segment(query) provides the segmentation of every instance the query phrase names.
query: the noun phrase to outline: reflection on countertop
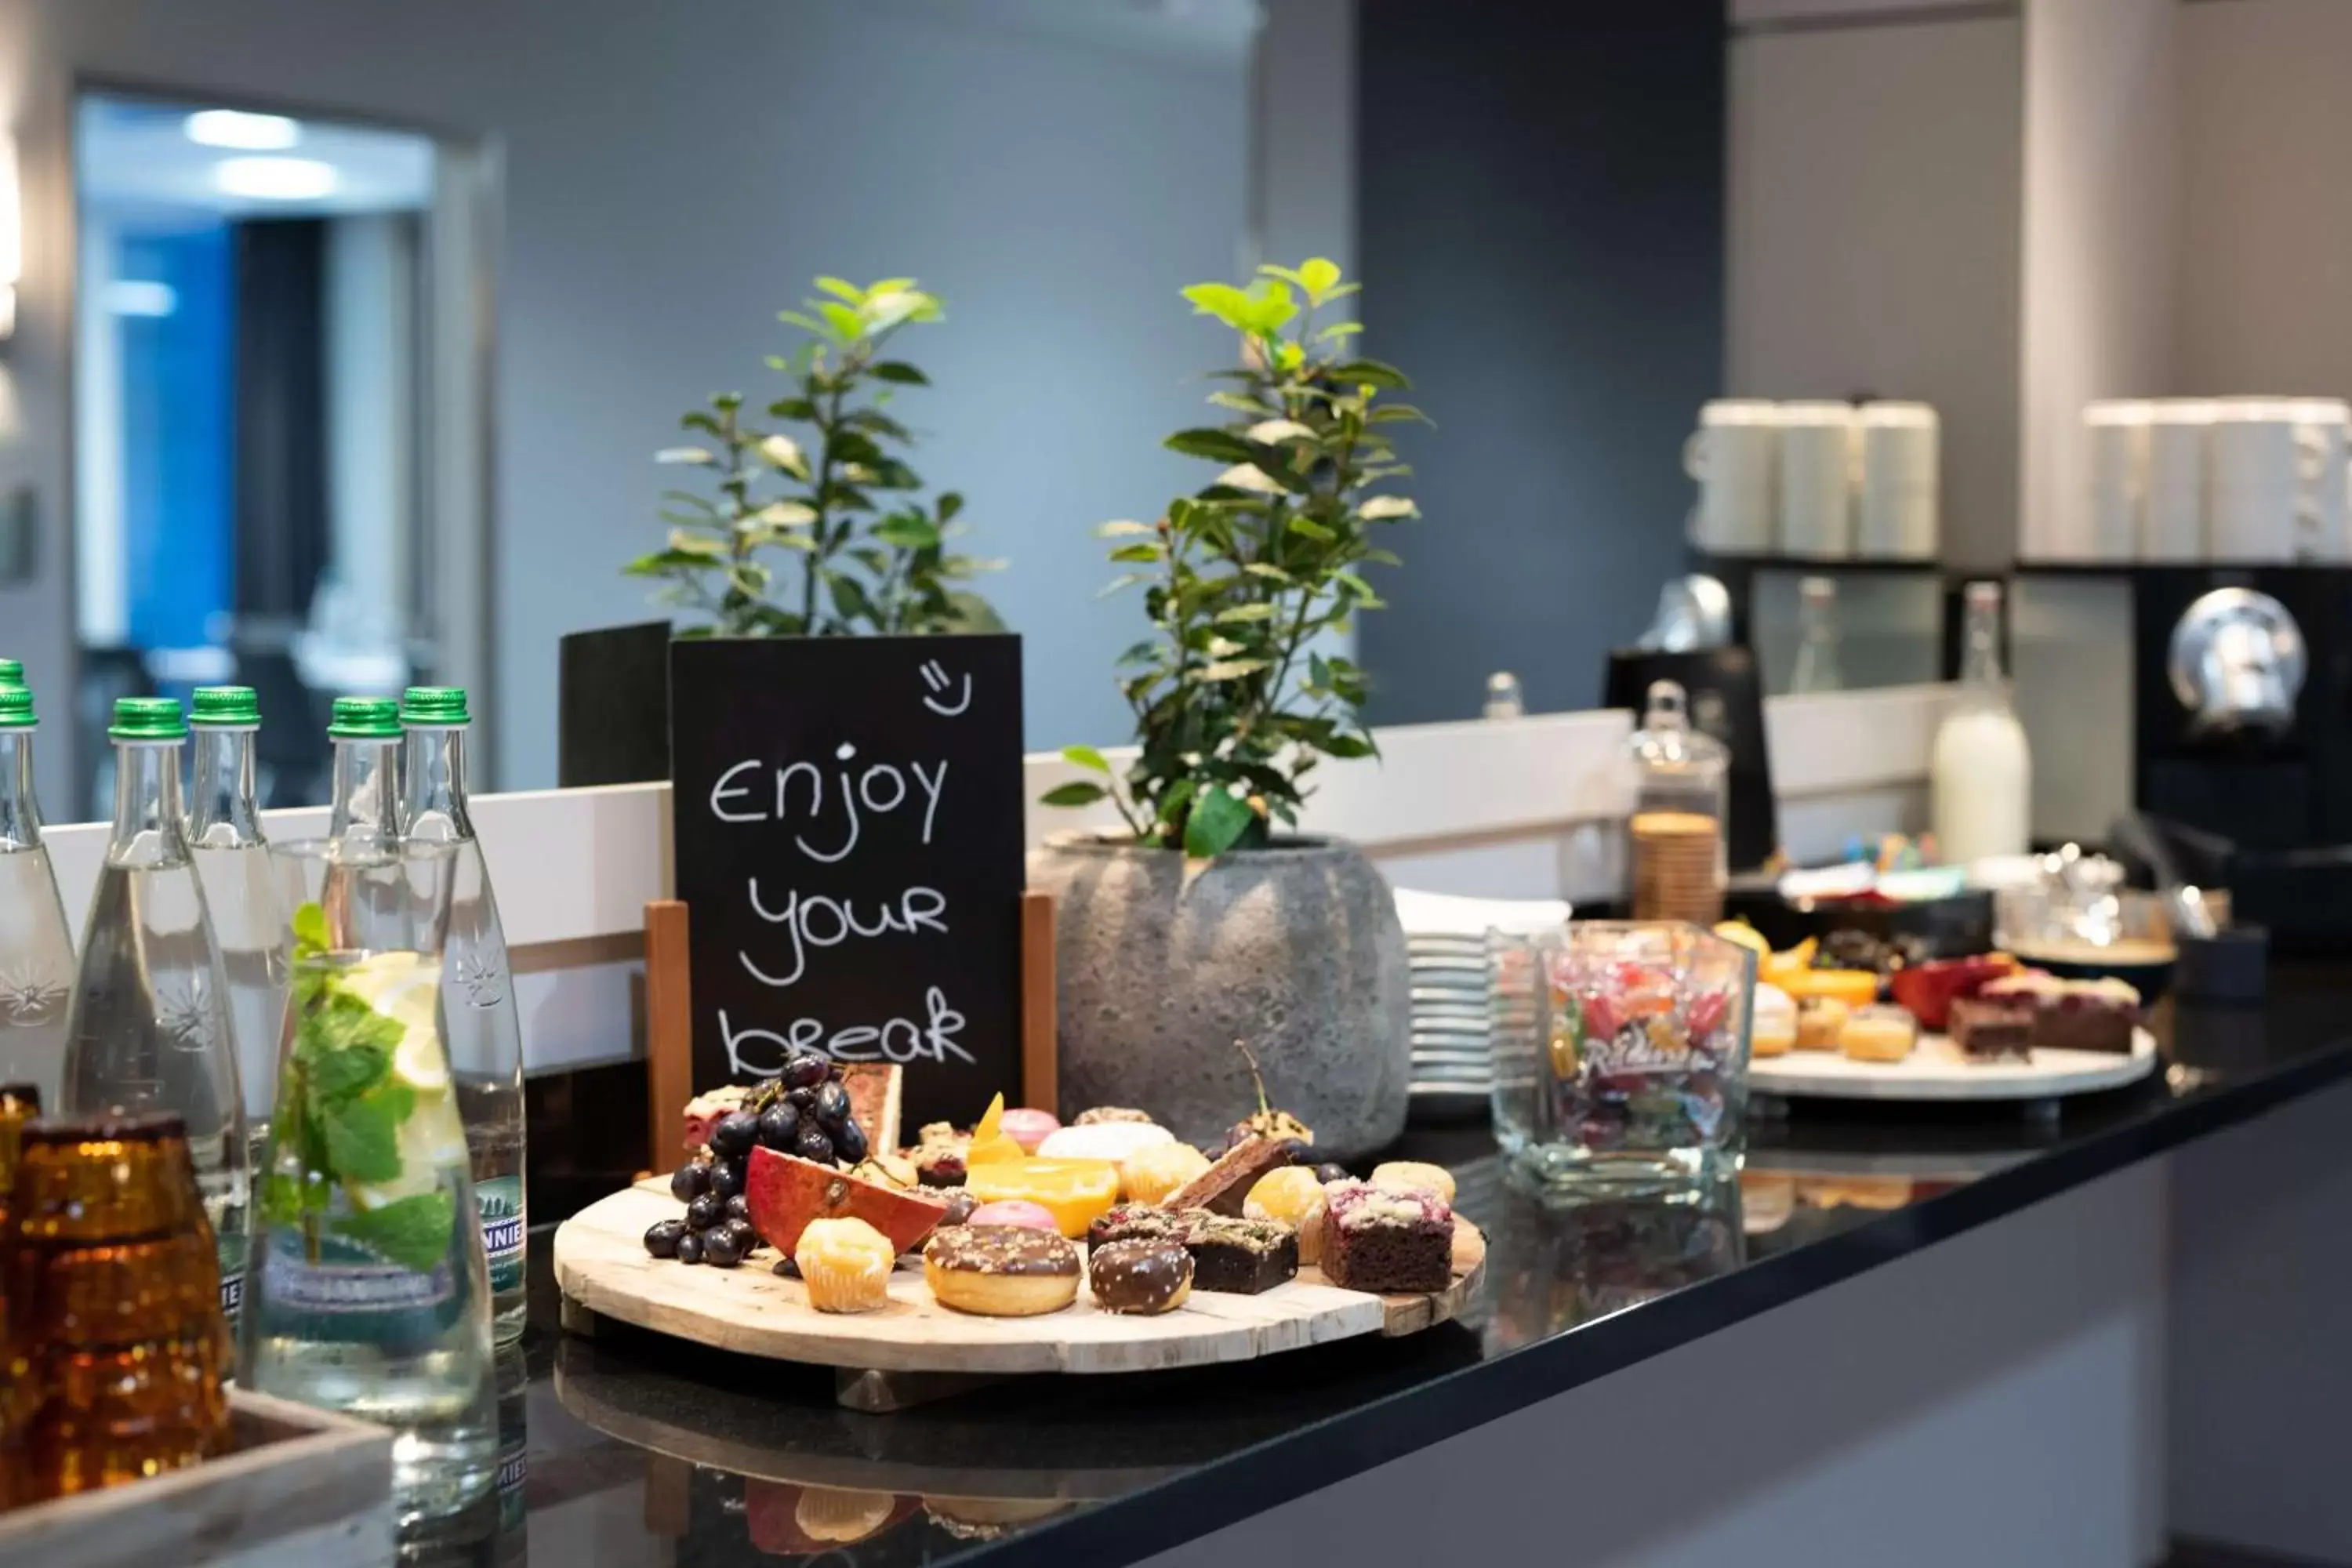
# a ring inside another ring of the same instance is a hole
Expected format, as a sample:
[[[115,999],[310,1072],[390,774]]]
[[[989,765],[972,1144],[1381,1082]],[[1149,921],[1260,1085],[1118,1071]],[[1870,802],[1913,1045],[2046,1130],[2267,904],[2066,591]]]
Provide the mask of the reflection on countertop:
[[[526,1524],[543,1562],[705,1565],[822,1556],[830,1564],[1133,1561],[1706,1333],[2352,1074],[2352,970],[2281,970],[2265,1006],[2223,1014],[2158,1009],[2153,1022],[2169,1069],[2138,1086],[2068,1103],[2058,1115],[1957,1108],[1803,1106],[1756,1127],[1742,1177],[1663,1199],[1545,1202],[1506,1181],[1500,1154],[1479,1127],[1412,1133],[1401,1153],[1454,1170],[1464,1210],[1488,1233],[1485,1290],[1460,1321],[1400,1339],[1344,1342],[1244,1365],[1128,1376],[1021,1378],[893,1415],[861,1415],[835,1405],[830,1370],[746,1360],[599,1320],[593,1339],[558,1334],[547,1233],[533,1237],[527,1513],[448,1562],[519,1562]]]

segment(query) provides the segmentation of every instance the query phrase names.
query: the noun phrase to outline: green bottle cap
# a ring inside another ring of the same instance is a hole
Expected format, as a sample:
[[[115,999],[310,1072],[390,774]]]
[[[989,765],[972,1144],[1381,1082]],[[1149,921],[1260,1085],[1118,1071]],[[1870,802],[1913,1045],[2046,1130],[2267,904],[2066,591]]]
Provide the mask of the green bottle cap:
[[[198,726],[257,727],[261,721],[257,695],[252,688],[239,686],[200,687],[193,693],[192,721]]]
[[[0,686],[22,687],[26,685],[24,668],[20,660],[8,658],[0,658]]]
[[[429,727],[461,727],[470,724],[467,693],[463,689],[452,687],[409,687],[401,702],[399,716],[404,725]]]
[[[399,705],[390,698],[337,697],[331,706],[329,736],[336,740],[400,740]]]
[[[108,731],[110,739],[120,742],[170,742],[185,740],[186,729],[183,710],[177,700],[156,697],[129,697],[118,699],[113,709],[113,721]]]
[[[0,730],[19,730],[36,728],[37,719],[33,696],[29,689],[20,685],[0,685]]]

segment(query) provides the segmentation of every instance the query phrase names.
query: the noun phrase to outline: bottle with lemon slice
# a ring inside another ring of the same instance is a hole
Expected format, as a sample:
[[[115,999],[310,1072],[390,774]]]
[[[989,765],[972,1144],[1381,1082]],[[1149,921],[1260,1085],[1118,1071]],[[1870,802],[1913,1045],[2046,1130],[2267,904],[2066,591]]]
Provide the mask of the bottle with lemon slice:
[[[238,1374],[246,1386],[394,1426],[394,1490],[403,1516],[419,1520],[461,1510],[488,1494],[495,1481],[498,1431],[488,1275],[471,1185],[468,1143],[445,1045],[441,983],[452,858],[446,849],[349,833],[330,841],[273,847],[282,897],[292,910],[289,997],[249,1274]]]

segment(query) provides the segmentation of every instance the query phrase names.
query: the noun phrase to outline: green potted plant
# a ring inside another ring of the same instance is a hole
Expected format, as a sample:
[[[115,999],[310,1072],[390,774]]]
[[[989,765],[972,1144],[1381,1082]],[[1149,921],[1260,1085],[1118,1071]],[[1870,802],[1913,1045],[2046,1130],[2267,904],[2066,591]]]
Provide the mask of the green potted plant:
[[[1375,542],[1386,527],[1418,515],[1411,500],[1378,488],[1405,474],[1388,433],[1420,412],[1381,396],[1408,384],[1397,369],[1352,352],[1360,327],[1339,308],[1359,287],[1318,258],[1295,268],[1265,267],[1247,288],[1209,282],[1183,290],[1197,310],[1240,334],[1241,360],[1209,399],[1229,417],[1167,438],[1169,448],[1221,465],[1209,486],[1171,501],[1159,520],[1104,524],[1121,587],[1140,589],[1153,635],[1121,655],[1119,685],[1136,716],[1137,754],[1122,767],[1086,746],[1063,754],[1089,775],[1047,794],[1051,805],[1114,805],[1123,830],[1057,835],[1031,858],[1031,884],[1056,894],[1063,1109],[1103,1103],[1141,1104],[1192,1142],[1213,1140],[1258,1106],[1247,1060],[1229,1042],[1249,1040],[1274,1100],[1315,1127],[1318,1146],[1349,1156],[1384,1145],[1402,1129],[1409,1088],[1407,968],[1402,931],[1386,882],[1354,846],[1292,831],[1322,759],[1370,757],[1377,745],[1362,721],[1363,673],[1333,643],[1355,615],[1381,605],[1362,567],[1398,561]]]
[[[656,462],[685,470],[700,484],[663,491],[664,545],[623,568],[657,584],[654,599],[672,611],[673,620],[570,635],[562,647],[562,782],[568,785],[667,777],[667,647],[672,638],[927,635],[1003,631],[1002,622],[968,583],[996,564],[955,551],[964,499],[951,490],[925,500],[921,480],[906,460],[916,440],[890,406],[899,392],[929,384],[921,369],[890,351],[904,328],[943,319],[941,301],[904,277],[859,286],[836,277],[817,278],[819,295],[779,318],[803,334],[791,353],[766,362],[790,382],[784,395],[762,405],[737,392],[716,394],[679,421],[688,440],[656,453]]]

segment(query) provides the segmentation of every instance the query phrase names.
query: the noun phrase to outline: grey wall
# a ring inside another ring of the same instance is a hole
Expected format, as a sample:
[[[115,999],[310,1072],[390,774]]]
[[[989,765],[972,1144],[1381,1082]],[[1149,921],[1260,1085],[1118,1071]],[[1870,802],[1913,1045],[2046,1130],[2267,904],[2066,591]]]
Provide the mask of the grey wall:
[[[1359,216],[1369,352],[1405,368],[1439,429],[1402,437],[1424,518],[1394,536],[1409,568],[1381,579],[1392,608],[1363,617],[1360,633],[1379,723],[1474,717],[1489,672],[1517,669],[1534,710],[1589,708],[1599,699],[1606,650],[1633,639],[1646,625],[1661,580],[1680,567],[1689,491],[1679,451],[1697,405],[1717,391],[1722,361],[1724,23],[1717,0],[1602,8],[1530,5],[1479,7],[1473,26],[1459,8],[1408,0],[1364,0],[1360,17]]]
[[[2021,226],[2022,207],[2022,22],[2019,17],[1931,13],[1832,26],[1744,34],[1731,47],[1727,383],[1734,396],[1839,398],[1863,390],[1936,404],[1942,418],[1942,559],[1960,569],[2005,566],[2011,558],[2018,501]]]
[[[1110,574],[1090,526],[1111,516],[1146,515],[1201,476],[1157,443],[1198,411],[1197,374],[1228,346],[1176,298],[1181,284],[1232,274],[1241,249],[1247,192],[1246,34],[1223,22],[1104,13],[1079,1],[704,0],[686,8],[616,0],[406,0],[400,5],[323,5],[299,0],[0,0],[0,110],[24,139],[31,227],[23,339],[10,361],[47,517],[41,582],[0,596],[0,642],[25,650],[43,688],[62,692],[70,658],[65,374],[71,257],[65,119],[77,74],[372,116],[497,142],[504,172],[498,360],[492,727],[504,784],[553,782],[555,639],[564,630],[641,617],[643,593],[614,568],[656,536],[652,450],[667,443],[677,413],[717,387],[759,390],[782,331],[772,320],[816,272],[915,274],[947,297],[950,320],[909,344],[939,385],[905,402],[908,419],[931,432],[917,468],[971,494],[976,549],[1016,563],[990,586],[1007,619],[1027,635],[1032,744],[1116,738],[1126,727],[1108,662],[1140,621],[1135,604],[1093,597]]]
[[[2240,0],[2231,5],[2187,5],[2180,16],[2181,168],[2179,284],[2181,316],[2179,384],[2166,390],[2198,395],[2282,393],[2342,395],[2352,387],[2352,196],[2339,152],[2352,133],[2352,102],[2341,90],[2340,66],[2352,49],[2352,9],[2330,0]]]

